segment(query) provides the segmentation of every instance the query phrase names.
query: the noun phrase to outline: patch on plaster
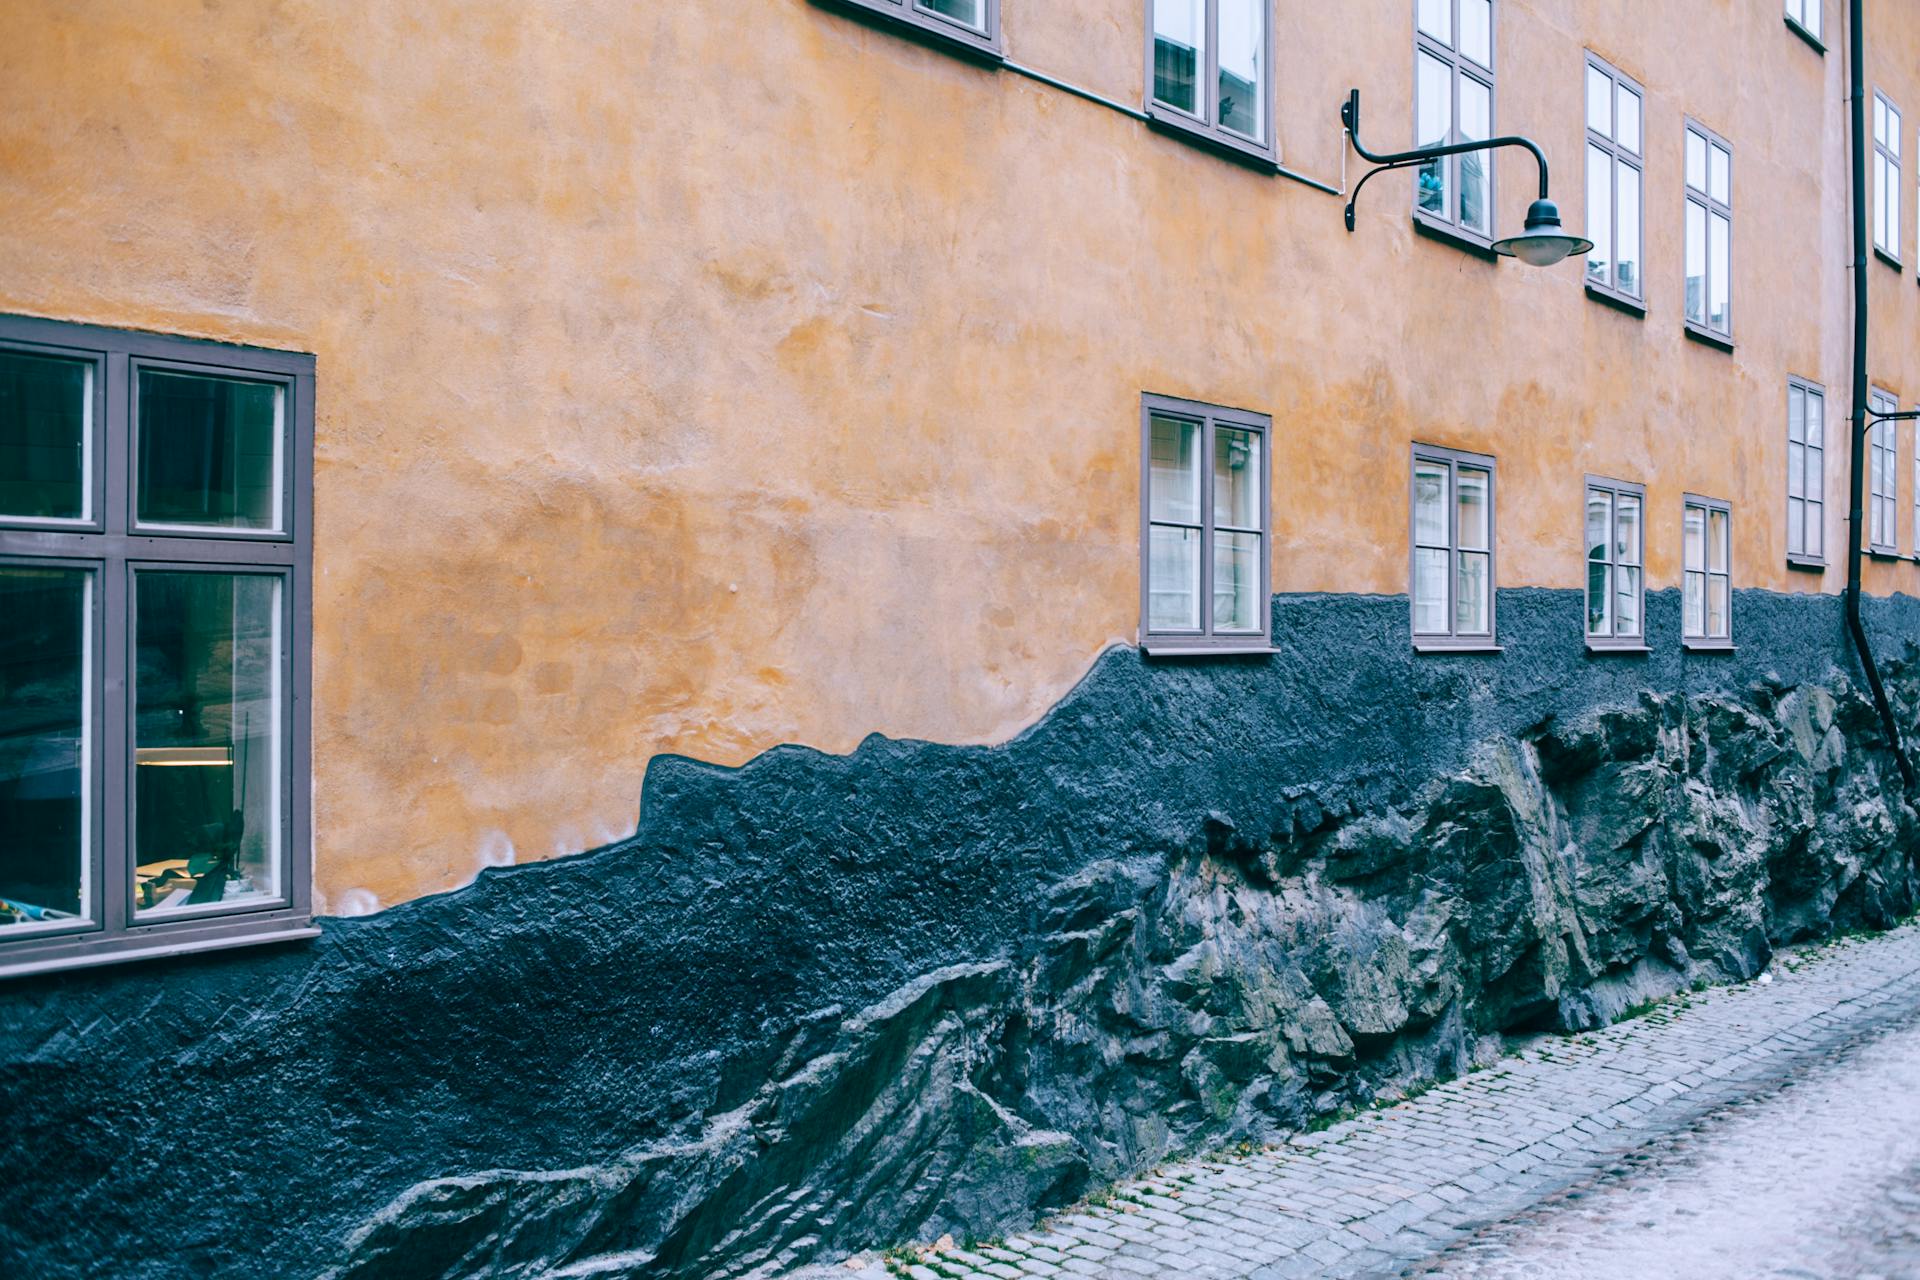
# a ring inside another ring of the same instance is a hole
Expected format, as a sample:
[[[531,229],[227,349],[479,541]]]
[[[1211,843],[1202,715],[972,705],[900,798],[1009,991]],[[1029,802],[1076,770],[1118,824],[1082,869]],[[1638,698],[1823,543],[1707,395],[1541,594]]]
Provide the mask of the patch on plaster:
[[[352,888],[341,894],[335,914],[341,917],[359,917],[373,914],[381,909],[381,903],[378,895],[365,888]]]
[[[475,857],[476,871],[490,867],[512,866],[516,861],[516,849],[510,838],[503,832],[496,830],[488,833],[480,841]]]

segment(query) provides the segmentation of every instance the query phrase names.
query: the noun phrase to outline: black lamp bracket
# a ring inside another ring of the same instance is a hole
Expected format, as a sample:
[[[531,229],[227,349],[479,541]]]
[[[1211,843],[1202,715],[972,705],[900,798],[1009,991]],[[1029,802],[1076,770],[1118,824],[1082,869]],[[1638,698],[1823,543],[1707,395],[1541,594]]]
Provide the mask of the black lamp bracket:
[[[1528,138],[1516,135],[1502,136],[1478,142],[1431,146],[1397,153],[1377,154],[1367,149],[1359,139],[1360,93],[1356,87],[1341,108],[1340,115],[1356,153],[1376,167],[1363,174],[1355,184],[1345,209],[1345,224],[1350,233],[1355,228],[1355,207],[1360,190],[1369,178],[1383,172],[1420,165],[1432,160],[1453,155],[1506,147],[1520,147],[1529,151],[1537,162],[1539,173],[1539,199],[1549,199],[1549,173],[1547,160],[1538,146]]]

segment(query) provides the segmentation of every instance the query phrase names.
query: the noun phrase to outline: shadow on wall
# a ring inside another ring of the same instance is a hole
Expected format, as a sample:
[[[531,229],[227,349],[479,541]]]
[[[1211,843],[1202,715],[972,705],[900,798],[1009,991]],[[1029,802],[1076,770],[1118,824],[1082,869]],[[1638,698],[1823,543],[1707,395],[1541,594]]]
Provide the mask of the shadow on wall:
[[[1837,599],[1740,593],[1737,654],[1681,655],[1675,592],[1649,596],[1650,656],[1589,658],[1581,648],[1579,592],[1502,592],[1503,655],[1413,657],[1403,598],[1289,597],[1275,601],[1276,657],[1158,665],[1114,649],[1040,725],[992,749],[870,739],[848,757],[780,747],[738,770],[656,758],[634,839],[584,856],[486,872],[469,889],[329,926],[317,944],[22,982],[0,990],[0,1089],[14,1103],[0,1165],[0,1259],[33,1275],[251,1275],[266,1256],[286,1275],[765,1275],[814,1256],[941,1229],[987,1236],[1172,1152],[1273,1132],[1403,1083],[1455,1072],[1501,1029],[1585,1026],[1697,978],[1751,975],[1781,941],[1889,919],[1913,906],[1916,820],[1871,711],[1848,675]],[[1871,602],[1907,722],[1920,702],[1920,601]]]

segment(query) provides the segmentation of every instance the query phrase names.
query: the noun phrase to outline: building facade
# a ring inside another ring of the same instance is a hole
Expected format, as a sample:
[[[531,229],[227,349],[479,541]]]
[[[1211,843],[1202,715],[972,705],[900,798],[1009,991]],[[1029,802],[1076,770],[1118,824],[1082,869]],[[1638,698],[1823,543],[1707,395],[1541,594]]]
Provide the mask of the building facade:
[[[843,903],[834,875],[923,852],[963,886],[1068,875],[999,859],[981,804],[1033,805],[1034,840],[1175,847],[1234,847],[1255,808],[1318,786],[1312,744],[1355,808],[1390,808],[1457,767],[1468,744],[1603,707],[1776,685],[1859,690],[1838,603],[1848,577],[1854,290],[1848,7],[1840,0],[1578,3],[1554,0],[771,0],[758,4],[175,4],[15,3],[0,30],[0,585],[5,587],[0,959],[16,1083],[70,1051],[40,1038],[66,1002],[106,1010],[165,976],[205,975],[225,1007],[265,1000],[282,1032],[351,1075],[348,1023],[290,1031],[309,962],[347,1006],[372,1008],[368,974],[459,965],[423,939],[444,911],[502,947],[540,892],[558,895],[544,962],[621,918],[738,916],[732,944],[626,975],[595,958],[594,982],[704,990],[619,1024],[640,1040],[725,1024],[702,1066],[647,1048],[659,1094],[622,1130],[622,1095],[602,1079],[576,1122],[627,1150],[725,1114],[780,1055],[754,1027],[803,1025],[802,954],[849,974],[848,1008],[1045,930],[1040,906],[931,932],[926,956],[887,934],[879,880]],[[1866,11],[1871,385],[1879,414],[1920,407],[1920,14],[1886,1]],[[1902,662],[1920,582],[1920,453],[1912,420],[1876,426],[1866,451],[1864,581],[1883,658]],[[356,1227],[354,1258],[376,1258],[436,1177],[580,1162],[536,1146],[484,1160],[428,1127],[395,1164],[341,1156],[352,1192],[303,1267]],[[1539,182],[1524,150],[1466,154],[1368,180],[1338,114],[1356,88],[1371,151],[1522,133],[1541,147],[1565,223],[1594,250],[1546,269],[1499,256]],[[1877,918],[1910,892],[1909,808],[1891,799],[1872,891],[1839,884],[1805,920],[1746,919],[1742,955],[1827,918]],[[698,1232],[666,1216],[656,1270],[794,1260],[800,1225],[720,1247],[748,1209],[713,1197]],[[1172,726],[1258,714],[1300,749],[1243,784],[1226,752],[1264,759],[1257,735],[1180,751]],[[602,849],[597,877],[644,845],[650,870],[615,887],[478,873]],[[1175,1123],[1038,1182],[1023,1207],[1200,1134]],[[1091,781],[1132,736],[1201,770],[1183,782]],[[1131,700],[1100,737],[1019,758],[1121,677]],[[226,1036],[204,1008],[140,1049],[176,1063]],[[749,884],[769,866],[826,912],[789,928]],[[559,1031],[511,995],[504,1013],[589,1057],[592,1027]],[[11,1244],[55,1273],[84,1261],[17,1227]],[[951,1200],[874,1230],[994,1217]],[[1487,1015],[1496,1029],[1568,1008],[1558,993]],[[447,992],[427,986],[379,1015],[414,1023]],[[1841,718],[1841,737],[1891,760],[1873,722]],[[935,784],[893,754],[949,746]],[[48,1124],[94,1095],[65,1084],[44,1105]],[[779,860],[801,825],[821,860]],[[942,919],[912,892],[902,920]],[[1901,667],[1891,710],[1913,720]]]

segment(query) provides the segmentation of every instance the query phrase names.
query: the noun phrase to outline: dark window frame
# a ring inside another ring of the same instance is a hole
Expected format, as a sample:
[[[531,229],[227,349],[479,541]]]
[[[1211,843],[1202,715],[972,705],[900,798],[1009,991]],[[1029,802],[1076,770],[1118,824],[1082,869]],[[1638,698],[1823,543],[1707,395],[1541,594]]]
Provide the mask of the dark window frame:
[[[1582,566],[1593,564],[1586,534],[1586,509],[1588,496],[1595,490],[1610,493],[1613,498],[1611,522],[1608,535],[1609,583],[1616,583],[1621,567],[1637,568],[1640,572],[1636,609],[1639,625],[1634,632],[1623,632],[1619,626],[1616,606],[1609,602],[1613,614],[1613,630],[1606,634],[1593,633],[1586,624],[1591,615],[1591,571],[1583,568],[1589,579],[1583,586],[1583,599],[1588,601],[1583,619],[1583,633],[1588,651],[1647,652],[1645,592],[1647,588],[1646,545],[1647,506],[1645,485],[1589,473],[1584,478],[1581,507]],[[1638,544],[1633,562],[1622,561],[1618,555],[1619,499],[1623,496],[1635,497],[1639,503]],[[1609,587],[1617,596],[1617,587]]]
[[[0,346],[97,360],[94,471],[96,521],[84,528],[0,518],[0,561],[91,571],[92,668],[88,673],[92,835],[86,870],[92,919],[68,928],[0,938],[0,977],[317,936],[311,921],[311,560],[314,361],[312,355],[19,316],[0,316]],[[132,859],[135,677],[133,603],[137,574],[156,571],[255,574],[280,578],[282,708],[277,728],[286,745],[279,765],[283,835],[281,896],[232,908],[218,906],[144,922],[135,914]],[[179,527],[145,527],[134,524],[135,386],[141,366],[175,368],[284,386],[281,531]]]
[[[1141,396],[1140,547],[1140,646],[1151,656],[1182,656],[1263,653],[1272,651],[1273,545],[1272,520],[1273,433],[1271,415],[1161,394],[1145,393]],[[1152,422],[1157,415],[1198,424],[1202,438],[1198,453],[1200,500],[1197,527],[1201,533],[1199,589],[1199,629],[1154,629],[1151,624],[1151,574],[1152,528],[1157,524],[1152,515]],[[1213,431],[1219,426],[1258,433],[1261,443],[1259,512],[1261,548],[1260,563],[1259,631],[1215,632],[1213,620],[1213,554],[1214,540]]]
[[[1612,254],[1605,279],[1598,280],[1583,270],[1586,291],[1596,300],[1616,304],[1636,315],[1645,316],[1646,194],[1644,150],[1647,138],[1645,92],[1643,85],[1589,49],[1583,66],[1582,95],[1583,137],[1586,146],[1597,148],[1609,154],[1609,218],[1612,229]],[[1624,164],[1641,176],[1636,213],[1640,250],[1638,291],[1630,291],[1618,285],[1620,228],[1618,170]],[[1609,101],[1612,135],[1597,134],[1586,120],[1586,76],[1589,70],[1597,70],[1610,80]],[[1641,104],[1638,151],[1629,150],[1619,142],[1618,95],[1622,87],[1636,96]],[[1593,195],[1589,173],[1586,193],[1588,226],[1592,224]],[[1583,147],[1583,170],[1587,155]]]
[[[1880,558],[1898,557],[1899,475],[1898,423],[1891,421],[1878,421],[1868,425],[1866,447],[1868,470],[1866,491],[1868,499],[1865,547],[1870,555]],[[1868,404],[1871,414],[1881,415],[1899,412],[1899,398],[1880,386],[1870,386]],[[1892,537],[1884,540],[1879,537],[1883,509]],[[1876,472],[1885,479],[1879,486],[1873,482]]]
[[[1682,177],[1683,213],[1682,240],[1682,318],[1686,334],[1708,345],[1731,352],[1735,344],[1733,278],[1735,220],[1731,202],[1733,183],[1733,148],[1726,139],[1690,116],[1683,119]],[[1692,204],[1702,208],[1703,244],[1702,306],[1704,321],[1696,321],[1687,313],[1685,293],[1686,210]],[[1725,331],[1712,327],[1711,301],[1714,278],[1712,266],[1711,232],[1715,213],[1724,216],[1728,225],[1727,302],[1727,322]],[[1697,134],[1704,140],[1706,164],[1706,190],[1693,188],[1687,180],[1685,169],[1685,143],[1687,133]],[[1727,200],[1722,202],[1712,196],[1712,155],[1716,146],[1727,153],[1728,179]]]
[[[1494,456],[1415,442],[1410,449],[1408,477],[1408,571],[1409,631],[1415,652],[1500,652],[1497,623],[1498,583],[1498,488],[1497,463]],[[1422,547],[1417,535],[1417,467],[1420,462],[1443,464],[1450,470],[1447,504],[1448,542],[1446,632],[1424,632],[1417,630],[1417,556]],[[1488,615],[1486,632],[1463,633],[1458,631],[1457,588],[1461,549],[1458,525],[1458,474],[1462,466],[1487,472],[1488,537],[1487,542]]]
[[[986,18],[984,33],[927,8],[923,0],[813,0],[818,4],[872,17],[936,44],[976,57],[997,61],[1004,59],[1000,14],[1001,0],[983,0]]]
[[[1415,147],[1423,145],[1419,125],[1419,65],[1424,52],[1449,67],[1450,123],[1446,144],[1465,142],[1460,131],[1461,80],[1466,77],[1485,87],[1488,97],[1488,137],[1498,136],[1498,87],[1495,69],[1499,60],[1499,0],[1490,0],[1488,28],[1488,65],[1484,65],[1459,50],[1461,0],[1444,0],[1450,7],[1451,46],[1421,30],[1419,22],[1419,0],[1411,0],[1413,43],[1411,67],[1412,135]],[[1495,212],[1498,208],[1497,168],[1492,151],[1472,153],[1486,165],[1487,228],[1484,233],[1463,223],[1457,215],[1461,196],[1460,170],[1465,154],[1442,159],[1448,178],[1448,216],[1443,217],[1420,207],[1418,166],[1416,170],[1411,212],[1417,229],[1496,261],[1491,247],[1498,231]]]
[[[1897,271],[1903,271],[1901,213],[1903,183],[1901,155],[1902,113],[1883,90],[1876,87],[1873,93],[1875,119],[1870,126],[1873,133],[1871,140],[1874,165],[1872,200],[1872,241],[1876,258]],[[1884,225],[1891,243],[1883,243],[1877,223],[1889,200],[1890,195],[1895,207]],[[1882,111],[1892,127],[1884,131],[1892,142],[1883,140],[1879,122]]]
[[[1277,95],[1273,65],[1275,38],[1273,0],[1259,0],[1264,20],[1261,109],[1265,137],[1254,140],[1215,121],[1217,114],[1219,37],[1218,0],[1204,0],[1207,29],[1206,55],[1198,77],[1205,111],[1198,115],[1161,100],[1155,95],[1156,67],[1155,9],[1160,0],[1147,0],[1145,7],[1144,112],[1150,124],[1167,133],[1255,162],[1261,168],[1279,164],[1276,111]]]
[[[1730,501],[1687,492],[1682,499],[1681,577],[1682,593],[1682,646],[1684,651],[1716,653],[1733,651],[1735,647],[1734,606],[1734,567],[1732,525],[1732,506]],[[1687,631],[1685,613],[1685,583],[1688,575],[1697,572],[1703,576],[1702,628],[1709,626],[1712,579],[1721,575],[1727,579],[1727,636],[1717,638],[1705,632],[1694,633]],[[1685,516],[1690,508],[1701,508],[1706,514],[1703,519],[1703,564],[1698,570],[1689,567],[1686,560],[1685,537]],[[1712,569],[1712,524],[1711,513],[1717,510],[1726,516],[1728,534],[1725,571],[1717,573]]]
[[[1787,532],[1787,566],[1794,569],[1824,572],[1828,564],[1825,554],[1827,539],[1826,527],[1827,443],[1828,436],[1825,389],[1821,384],[1793,375],[1788,376],[1788,470],[1786,490]],[[1816,496],[1806,494],[1804,457],[1815,453],[1820,457],[1821,492]],[[1816,401],[1820,404],[1821,444],[1814,445],[1807,442],[1806,407]],[[1816,554],[1806,550],[1805,530],[1807,520],[1814,507],[1818,508],[1821,551]],[[1803,398],[1801,438],[1795,441],[1792,430],[1792,401],[1796,392]],[[1796,500],[1802,503],[1801,544],[1797,551],[1794,545],[1793,504]],[[1795,445],[1801,446],[1803,459],[1798,476],[1801,492],[1794,493],[1796,476],[1792,451]]]

